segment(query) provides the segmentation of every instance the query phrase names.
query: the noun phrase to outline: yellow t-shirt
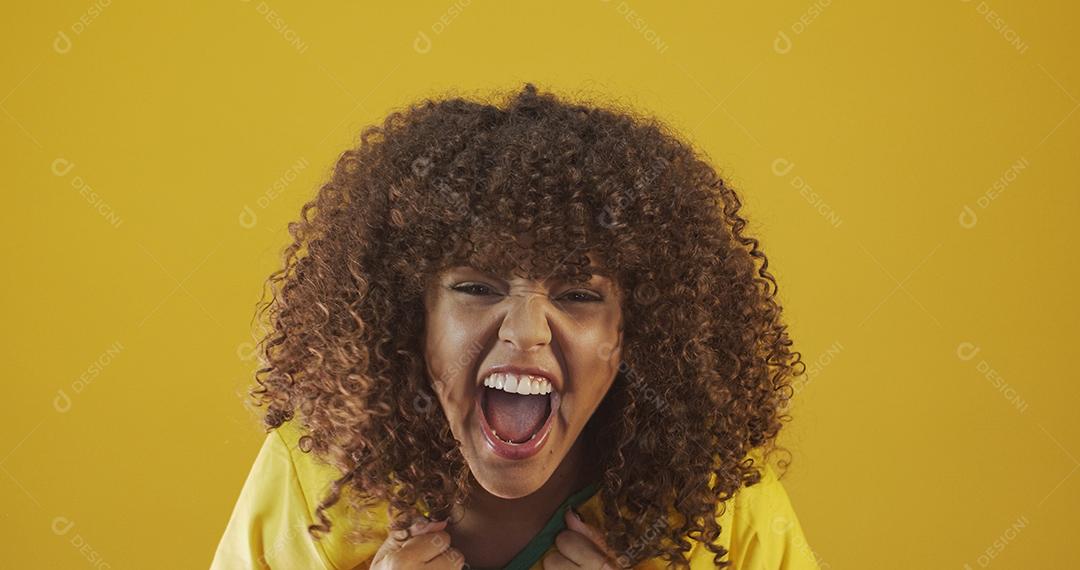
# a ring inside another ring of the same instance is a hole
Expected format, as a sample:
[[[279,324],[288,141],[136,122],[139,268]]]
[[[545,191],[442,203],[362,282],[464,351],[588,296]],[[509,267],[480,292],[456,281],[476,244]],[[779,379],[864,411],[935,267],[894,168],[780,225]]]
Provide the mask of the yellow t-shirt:
[[[316,507],[331,483],[339,474],[336,469],[299,450],[297,444],[300,434],[291,421],[267,435],[241,491],[211,564],[211,570],[228,570],[256,568],[346,570],[366,567],[386,536],[366,544],[351,544],[344,539],[350,510],[345,497],[326,511],[333,522],[330,533],[315,541],[307,532],[307,526],[314,523]],[[726,546],[733,569],[776,570],[820,570],[815,554],[808,544],[785,490],[771,466],[764,464],[761,482],[737,491],[718,520],[722,532],[716,543]],[[597,492],[575,508],[586,523],[602,527],[602,509]],[[712,553],[696,541],[689,557],[692,570],[713,568]],[[377,508],[361,514],[385,529],[388,521],[385,508]],[[665,568],[665,562],[659,559],[638,564],[636,568]],[[540,570],[542,555],[530,568]]]

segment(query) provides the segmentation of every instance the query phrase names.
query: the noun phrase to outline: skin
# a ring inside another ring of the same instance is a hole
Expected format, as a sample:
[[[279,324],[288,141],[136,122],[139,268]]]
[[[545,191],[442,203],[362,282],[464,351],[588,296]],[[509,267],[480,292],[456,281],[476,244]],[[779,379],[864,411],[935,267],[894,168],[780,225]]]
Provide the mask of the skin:
[[[420,568],[427,570],[461,570],[466,563],[464,554],[458,549],[450,546],[450,535],[446,530],[447,521],[419,521],[411,526],[408,533],[399,532],[391,533],[378,550],[372,560],[371,570],[413,569]],[[607,545],[598,529],[584,523],[573,511],[567,510],[564,520],[568,528],[558,534],[555,541],[556,549],[542,559],[542,567],[546,570],[556,570],[586,568],[604,570],[613,570],[618,567],[616,555]]]
[[[473,476],[474,491],[461,520],[451,523],[447,529],[455,548],[462,552],[472,566],[497,566],[508,562],[541,528],[561,501],[596,477],[596,466],[591,464],[581,433],[614,381],[621,357],[621,291],[613,280],[595,273],[589,282],[578,286],[558,278],[530,279],[521,276],[501,277],[488,275],[465,265],[446,269],[434,278],[425,297],[425,353],[428,372],[453,434],[460,444]],[[495,455],[484,440],[474,403],[482,384],[478,381],[481,372],[501,363],[543,367],[562,379],[562,401],[547,441],[538,454],[524,460],[508,460]],[[582,546],[578,540],[564,544]],[[582,537],[581,532],[565,531]]]
[[[425,570],[460,570],[464,565],[464,556],[450,545],[450,536],[445,530],[446,521],[432,522],[426,521],[413,524],[408,533],[400,532],[391,533],[373,557],[371,566],[372,570],[413,569],[421,568]]]

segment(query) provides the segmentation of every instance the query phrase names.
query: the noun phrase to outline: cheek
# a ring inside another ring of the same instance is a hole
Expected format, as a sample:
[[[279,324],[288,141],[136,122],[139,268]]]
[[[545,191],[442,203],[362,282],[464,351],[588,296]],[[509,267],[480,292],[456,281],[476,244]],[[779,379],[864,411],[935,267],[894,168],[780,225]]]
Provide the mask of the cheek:
[[[618,371],[622,351],[621,342],[621,335],[618,329],[618,314],[597,319],[587,327],[578,328],[568,359],[572,375],[581,380],[579,393],[587,399],[590,406],[598,404],[606,393]]]
[[[582,333],[583,344],[591,349],[589,354],[593,359],[596,366],[605,367],[617,366],[621,356],[622,334],[620,330],[621,320],[621,312],[614,310],[598,317],[589,328]]]
[[[448,310],[437,310],[428,314],[427,326],[425,333],[425,359],[429,380],[447,412],[448,417],[468,413],[467,407],[472,405],[471,399],[472,389],[470,376],[476,365],[475,358],[478,353],[478,342],[471,334],[472,327],[468,326],[466,320]]]

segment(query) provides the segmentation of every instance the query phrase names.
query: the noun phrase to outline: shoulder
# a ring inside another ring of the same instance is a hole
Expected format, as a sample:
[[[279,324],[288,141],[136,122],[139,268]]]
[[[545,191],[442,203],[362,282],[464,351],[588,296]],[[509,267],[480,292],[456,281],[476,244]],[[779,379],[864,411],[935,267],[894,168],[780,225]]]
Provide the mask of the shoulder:
[[[787,492],[775,469],[757,454],[751,454],[762,473],[760,479],[756,484],[740,487],[729,500],[717,506],[717,521],[721,532],[713,544],[723,546],[728,552],[725,559],[732,562],[731,569],[804,570],[821,570],[816,554],[808,543]],[[692,541],[693,547],[689,555],[690,568],[694,570],[714,568],[713,555],[701,542]],[[589,524],[603,526],[603,508],[598,493],[578,509]],[[641,570],[667,567],[660,559],[649,559],[634,567]],[[673,514],[673,523],[679,522]]]
[[[727,538],[728,555],[735,568],[764,568],[788,570],[817,570],[819,566],[816,554],[809,545],[788,494],[775,469],[771,464],[760,460],[761,479],[757,483],[740,488],[729,501],[720,519],[722,527],[727,527],[723,535]]]
[[[260,567],[269,562],[275,567],[327,568],[337,570],[349,569],[370,558],[378,548],[381,540],[357,544],[349,543],[346,536],[357,517],[351,510],[345,497],[324,512],[331,520],[331,531],[317,540],[310,536],[306,528],[318,520],[316,510],[332,484],[341,475],[339,470],[298,447],[303,431],[291,421],[267,433],[244,484],[214,558],[213,568],[237,568]],[[365,517],[378,518],[380,510],[374,509]]]
[[[343,494],[337,502],[323,512],[331,520],[330,531],[317,541],[334,569],[350,569],[371,558],[385,539],[389,521],[384,502],[358,513],[350,507],[347,495]],[[316,513],[318,506],[328,494],[334,481],[341,477],[342,473],[339,469],[326,463],[313,453],[305,452],[299,448],[299,439],[305,434],[295,421],[290,421],[274,430],[287,450],[296,473],[298,485],[303,491],[306,509],[313,521],[318,521]],[[361,543],[350,542],[347,535],[361,522],[377,531],[373,538]]]

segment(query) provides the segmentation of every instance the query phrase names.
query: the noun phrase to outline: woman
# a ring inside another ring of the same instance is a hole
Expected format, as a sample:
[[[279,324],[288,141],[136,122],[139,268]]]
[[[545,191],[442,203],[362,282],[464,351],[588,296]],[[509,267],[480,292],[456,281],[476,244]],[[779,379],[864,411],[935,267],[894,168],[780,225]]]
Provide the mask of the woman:
[[[528,86],[498,106],[456,98],[423,101],[362,132],[360,145],[342,154],[331,177],[290,228],[294,241],[285,251],[284,268],[271,275],[270,331],[260,344],[263,361],[253,392],[270,432],[246,482],[215,556],[214,567],[335,568],[552,568],[651,567],[818,568],[786,494],[766,456],[774,452],[800,358],[791,348],[765,255],[745,232],[739,199],[704,159],[660,122],[624,111],[569,102]]]

